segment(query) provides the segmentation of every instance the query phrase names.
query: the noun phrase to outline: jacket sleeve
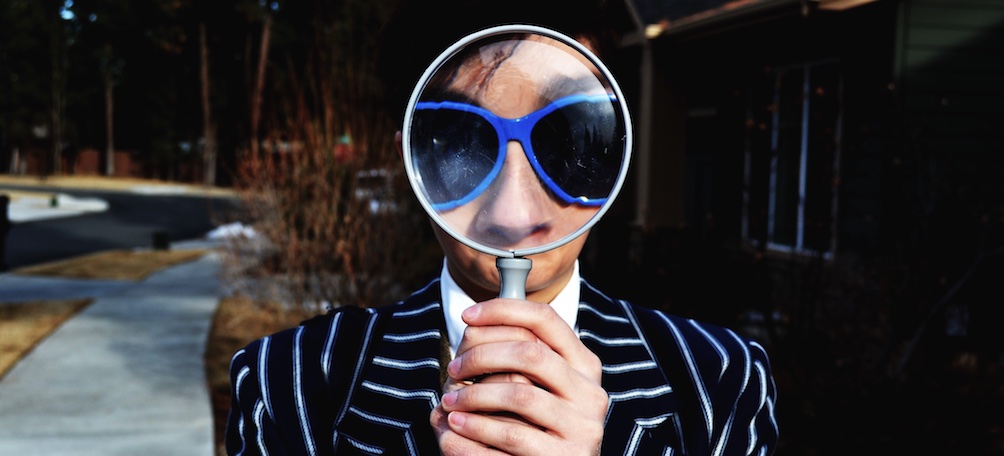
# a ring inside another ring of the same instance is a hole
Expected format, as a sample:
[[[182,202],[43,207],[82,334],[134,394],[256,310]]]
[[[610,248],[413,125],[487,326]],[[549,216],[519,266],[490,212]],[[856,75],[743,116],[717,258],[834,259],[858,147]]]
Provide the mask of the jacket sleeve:
[[[299,454],[322,456],[332,453],[332,432],[336,417],[346,402],[362,339],[362,330],[371,314],[355,308],[345,308],[313,319],[299,326],[256,340],[235,354],[230,365],[231,391],[231,408],[226,431],[226,448],[229,455]]]
[[[772,455],[777,447],[778,431],[774,407],[777,393],[767,353],[761,345],[754,341],[742,338],[726,330],[737,349],[735,359],[726,371],[716,392],[715,403],[725,421],[712,440],[712,449],[716,454],[731,455]]]
[[[750,454],[772,454],[776,449],[779,436],[774,408],[777,395],[777,391],[766,350],[758,343],[750,341],[750,349],[753,355],[755,374],[755,379],[751,384],[755,386],[746,395],[745,400],[751,404],[747,408],[754,413],[744,420],[748,425],[751,434],[755,433],[755,437],[751,438],[751,449]]]
[[[254,342],[234,355],[230,367],[231,391],[231,408],[227,422],[226,437],[226,450],[229,455],[260,455],[269,454],[269,448],[276,454],[283,454],[287,452],[284,445],[278,435],[273,420],[266,407],[267,396],[260,386],[256,369],[256,360],[261,348],[262,340]]]

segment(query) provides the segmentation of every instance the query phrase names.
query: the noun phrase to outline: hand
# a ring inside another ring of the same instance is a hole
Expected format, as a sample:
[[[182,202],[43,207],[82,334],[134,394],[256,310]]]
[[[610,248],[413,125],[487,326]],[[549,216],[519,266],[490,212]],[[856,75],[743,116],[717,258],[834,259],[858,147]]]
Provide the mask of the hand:
[[[600,385],[601,367],[599,359],[583,345],[574,332],[548,305],[517,300],[495,299],[470,307],[462,316],[469,325],[456,358],[448,367],[449,376],[441,404],[429,415],[444,454],[568,454],[598,454],[603,435],[603,425],[608,403],[607,395]]]

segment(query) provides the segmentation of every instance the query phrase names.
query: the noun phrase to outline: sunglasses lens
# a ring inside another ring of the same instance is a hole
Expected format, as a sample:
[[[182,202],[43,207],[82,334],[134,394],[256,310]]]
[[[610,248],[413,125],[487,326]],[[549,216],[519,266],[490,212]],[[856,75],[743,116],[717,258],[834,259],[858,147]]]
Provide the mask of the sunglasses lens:
[[[557,186],[574,199],[593,200],[607,198],[612,193],[624,159],[625,135],[623,120],[612,101],[575,103],[556,110],[543,117],[534,128],[531,137],[534,152],[541,167]]]
[[[492,171],[499,153],[499,139],[494,127],[482,117],[472,113],[447,109],[417,110],[414,114],[411,143],[414,167],[421,178],[431,204],[464,203],[478,194],[473,194]]]

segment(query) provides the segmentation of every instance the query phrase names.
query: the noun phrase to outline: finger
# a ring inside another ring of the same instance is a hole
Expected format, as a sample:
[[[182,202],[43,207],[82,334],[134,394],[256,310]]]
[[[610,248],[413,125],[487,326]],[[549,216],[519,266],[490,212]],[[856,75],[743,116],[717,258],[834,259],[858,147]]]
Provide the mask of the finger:
[[[451,361],[447,367],[448,376],[454,381],[462,381],[466,379],[477,379],[487,374],[500,373],[519,373],[534,383],[564,397],[569,397],[577,391],[587,388],[599,388],[598,382],[578,371],[545,344],[538,342],[501,342],[476,346]]]
[[[444,389],[443,393],[444,395],[454,391],[458,391],[464,387],[477,383],[493,383],[497,384],[514,383],[518,383],[528,385],[534,385],[525,375],[517,373],[497,373],[482,376],[473,381],[467,381]],[[527,422],[515,414],[508,412],[486,412],[493,416],[516,420],[526,423]]]
[[[488,326],[482,327],[468,326],[465,330],[461,343],[457,351],[457,356],[460,356],[471,348],[480,345],[509,341],[519,341],[534,342],[538,341],[535,335],[527,329],[513,326]],[[478,382],[483,382],[489,379],[494,382],[503,382],[510,381],[531,383],[526,377],[516,373],[492,373],[462,380],[454,384],[462,386]],[[456,387],[444,387],[444,392],[455,391]]]
[[[504,373],[497,373],[486,375],[479,377],[475,383],[519,383],[529,385],[533,385],[533,382],[523,374],[510,372]]]
[[[458,390],[475,383],[520,383],[530,385],[534,384],[531,380],[522,374],[511,372],[497,373],[481,375],[470,379],[458,380],[450,378],[443,386],[442,393],[445,394]]]
[[[453,432],[470,440],[480,442],[490,447],[503,449],[506,454],[519,455],[535,453],[541,454],[548,453],[547,449],[555,446],[555,438],[542,430],[516,422],[504,420],[495,417],[463,412],[451,412],[448,417],[449,426]]]
[[[448,421],[448,413],[444,411],[442,407],[437,407],[430,413],[430,423],[434,429],[441,452],[445,456],[488,455],[497,455],[504,454],[497,450],[490,448],[486,445],[458,434],[454,430],[450,428]]]
[[[602,420],[597,418],[603,415],[598,409],[584,415],[574,408],[573,404],[562,400],[537,386],[509,383],[507,384],[478,384],[443,396],[442,409],[447,412],[476,412],[482,415],[493,415],[502,414],[509,417],[516,416],[522,422],[532,423],[535,427],[549,430],[556,434],[565,438],[573,438],[575,434],[589,430],[602,433]]]
[[[443,394],[458,390],[463,387],[474,383],[483,382],[492,382],[496,383],[511,382],[533,384],[526,376],[515,372],[498,372],[478,375],[470,378],[458,378],[448,377],[448,378],[442,389]],[[523,336],[530,335],[529,339],[536,341],[532,334],[525,330],[520,328],[504,327],[489,327],[487,328],[476,328],[472,333],[477,335],[474,338],[479,344],[489,340],[505,340],[506,335],[517,335],[520,338],[525,340],[529,338]],[[494,331],[499,328],[511,329],[519,331]],[[461,351],[461,355],[466,351]],[[467,335],[465,331],[465,340]]]
[[[472,347],[483,344],[506,341],[536,341],[537,337],[528,329],[516,326],[468,326],[465,330],[461,342],[457,351],[458,355],[463,353]]]
[[[462,315],[467,325],[480,327],[497,325],[514,326],[527,329],[561,356],[577,370],[586,374],[598,383],[601,379],[601,363],[596,355],[583,345],[574,331],[549,305],[525,301],[498,298],[476,304],[465,310]]]

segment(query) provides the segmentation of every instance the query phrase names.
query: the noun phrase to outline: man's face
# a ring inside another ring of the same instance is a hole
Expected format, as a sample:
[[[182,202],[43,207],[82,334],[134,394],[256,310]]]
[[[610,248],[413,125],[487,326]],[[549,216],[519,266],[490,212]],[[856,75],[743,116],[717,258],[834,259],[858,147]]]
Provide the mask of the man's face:
[[[544,162],[549,151],[542,147],[528,145],[518,140],[497,138],[503,160],[496,173],[483,181],[483,187],[458,203],[441,205],[437,210],[443,221],[453,230],[478,243],[504,250],[519,250],[542,246],[562,239],[586,224],[599,210],[599,204],[580,204],[556,196],[562,190],[554,182],[546,185],[539,169],[535,170],[530,161]],[[548,38],[534,37],[523,41],[505,41],[482,47],[448,73],[450,78],[438,80],[437,94],[488,111],[487,117],[503,119],[530,119],[549,110],[555,101],[581,95],[602,97],[608,93],[598,69],[572,48]],[[451,274],[474,299],[481,300],[498,296],[499,279],[494,256],[481,253],[463,244],[435,226],[437,237],[445,252]],[[549,302],[566,283],[586,239],[585,234],[562,246],[530,257],[534,262],[527,283],[527,296],[530,301]],[[537,124],[548,123],[546,117]],[[489,149],[484,155],[497,153]]]

